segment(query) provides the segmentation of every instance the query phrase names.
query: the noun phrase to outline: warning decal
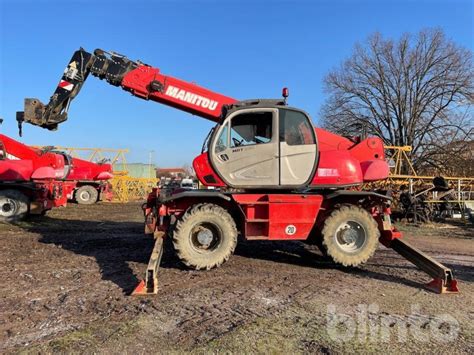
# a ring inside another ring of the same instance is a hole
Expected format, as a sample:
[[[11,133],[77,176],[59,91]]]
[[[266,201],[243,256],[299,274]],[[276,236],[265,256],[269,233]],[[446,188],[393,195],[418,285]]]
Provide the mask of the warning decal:
[[[66,90],[70,91],[72,90],[74,86],[73,84],[68,82],[64,80],[61,80],[58,86]]]

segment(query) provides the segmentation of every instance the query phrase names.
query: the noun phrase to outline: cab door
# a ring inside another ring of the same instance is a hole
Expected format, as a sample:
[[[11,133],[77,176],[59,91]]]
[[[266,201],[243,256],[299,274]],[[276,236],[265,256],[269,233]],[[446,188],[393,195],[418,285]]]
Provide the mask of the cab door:
[[[295,187],[307,184],[314,174],[317,162],[317,145],[315,131],[311,123],[309,116],[300,111],[288,108],[280,108],[279,112],[280,168],[280,187],[291,186]]]
[[[278,109],[270,108],[242,109],[228,116],[216,133],[210,148],[210,154],[212,165],[226,184],[232,187],[257,188],[262,187],[279,187],[279,166]]]

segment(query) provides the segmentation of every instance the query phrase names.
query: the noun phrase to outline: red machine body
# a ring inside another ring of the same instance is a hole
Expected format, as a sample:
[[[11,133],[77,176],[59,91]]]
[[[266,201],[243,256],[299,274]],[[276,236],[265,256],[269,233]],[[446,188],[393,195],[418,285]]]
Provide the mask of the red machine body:
[[[315,128],[318,139],[320,156],[319,161],[318,168],[311,184],[312,186],[325,185],[352,185],[386,179],[389,173],[389,167],[385,160],[385,154],[382,140],[375,137],[368,138],[359,142],[355,142],[348,139],[319,128]]]
[[[18,166],[25,165],[30,167],[29,171],[23,168],[21,168],[23,180],[38,179],[64,179],[69,173],[69,165],[68,158],[61,154],[50,152],[43,152],[39,149],[30,147],[0,133],[0,146],[3,152],[5,160],[5,165],[18,164]],[[18,163],[15,161],[21,161]]]
[[[103,163],[96,163],[74,157],[72,159],[72,168],[67,180],[75,182],[75,188],[68,197],[70,200],[74,200],[79,203],[91,204],[101,200],[111,201],[113,198],[113,192],[109,180],[113,179],[113,170],[111,164]],[[83,192],[88,189],[87,193]],[[92,190],[96,191],[97,195]]]
[[[67,197],[75,187],[75,182],[66,182],[62,180],[68,176],[70,169],[70,160],[66,155],[49,152],[42,152],[41,150],[29,147],[0,133],[0,220],[8,221],[23,217],[29,214],[43,214],[54,207],[66,206]]]
[[[28,160],[9,160],[5,159],[0,162],[0,181],[29,181],[32,177],[33,172],[34,170],[32,161]]]
[[[237,100],[217,93],[192,83],[187,82],[173,77],[161,74],[160,69],[145,65],[139,65],[136,69],[132,70],[124,76],[121,85],[123,89],[130,92],[134,95],[143,99],[155,101],[210,120],[216,122],[220,121],[222,111],[225,106],[237,102]],[[155,88],[151,87],[152,83],[156,83]]]
[[[209,160],[209,156],[207,152],[205,152],[197,156],[193,161],[193,168],[195,172],[196,176],[200,182],[206,186],[215,187],[225,187],[226,185],[221,179],[215,172]]]
[[[72,159],[73,163],[71,171],[68,177],[70,180],[83,181],[101,181],[108,180],[113,178],[113,172],[111,164],[101,163],[96,163],[81,159],[73,157]]]
[[[349,139],[332,133],[320,128],[314,128],[317,138],[319,154],[319,161],[316,171],[308,187],[329,186],[352,186],[388,178],[389,168],[386,162],[382,140],[374,137],[362,141],[356,142]],[[223,112],[226,108],[239,102],[238,100],[214,92],[194,84],[162,74],[159,69],[145,65],[140,65],[126,74],[120,84],[123,89],[130,92],[137,97],[162,103],[218,123],[223,122]],[[225,187],[226,183],[221,179],[205,153],[195,158],[193,165],[197,176],[203,186]],[[203,179],[210,174],[214,179]]]
[[[3,157],[0,161],[0,180],[2,189],[15,185],[17,189],[21,189],[23,194],[27,196],[30,201],[29,213],[40,214],[54,207],[66,206],[68,200],[78,199],[79,202],[92,203],[102,198],[110,201],[113,196],[111,186],[108,180],[113,177],[111,165],[94,163],[77,158],[73,158],[62,152],[58,152],[48,148],[42,149],[28,146],[0,133],[0,153]],[[82,194],[82,198],[78,198],[78,194]],[[19,187],[22,183],[24,188]]]
[[[335,187],[352,186],[374,181],[386,179],[389,173],[389,167],[385,160],[385,155],[382,141],[378,138],[369,138],[357,143],[319,128],[315,129],[319,145],[319,159],[316,171],[308,187],[312,188],[325,187]],[[225,187],[226,185],[215,171],[210,162],[208,153],[204,152],[193,160],[193,167],[197,177],[204,186]],[[212,179],[204,179],[212,175]]]
[[[157,293],[156,274],[163,250],[163,237],[171,234],[177,255],[185,265],[195,269],[211,269],[224,263],[235,249],[238,236],[248,239],[273,240],[305,240],[318,245],[322,251],[336,262],[348,266],[357,266],[367,261],[376,250],[378,241],[394,250],[434,277],[438,292],[448,291],[457,292],[457,285],[450,270],[399,239],[401,235],[390,222],[390,197],[382,191],[357,191],[348,188],[387,178],[389,169],[385,159],[382,140],[374,137],[363,139],[342,137],[314,126],[308,114],[301,110],[287,106],[288,89],[283,91],[283,100],[260,99],[239,101],[193,84],[162,74],[158,69],[138,61],[132,61],[122,55],[97,49],[93,54],[81,49],[74,53],[49,103],[45,106],[39,99],[25,99],[25,110],[17,113],[18,123],[26,122],[54,131],[66,118],[71,101],[79,92],[87,77],[91,74],[140,98],[162,103],[218,123],[206,138],[202,153],[192,163],[202,185],[220,188],[214,190],[174,191],[169,195],[156,188],[151,192],[144,207],[146,233],[155,235],[156,241],[146,273],[146,282],[139,285],[137,293]]]
[[[56,129],[59,124],[67,119],[67,111],[71,102],[81,89],[89,74],[96,76],[131,93],[136,97],[161,103],[204,118],[217,123],[215,131],[226,124],[233,125],[229,116],[263,107],[269,110],[273,107],[274,115],[286,107],[287,90],[284,102],[273,100],[256,100],[240,101],[194,84],[161,73],[160,69],[150,66],[139,61],[134,62],[119,54],[97,50],[92,54],[81,49],[74,53],[50,102],[44,106],[39,99],[25,99],[25,112],[19,112],[17,118],[20,122],[24,121],[50,129]],[[317,188],[334,187],[339,188],[356,185],[387,178],[389,169],[384,156],[383,142],[378,138],[371,138],[361,141],[348,139],[319,128],[313,128],[315,155],[307,154],[307,168],[303,178],[297,179],[295,183],[277,183],[278,177],[274,176],[268,181],[253,181],[246,185],[245,181],[249,181],[248,174],[262,174],[262,171],[243,166],[227,168],[223,165],[233,165],[232,159],[242,159],[242,154],[233,154],[243,149],[245,154],[259,156],[260,152],[250,150],[247,146],[256,143],[240,141],[241,146],[229,144],[229,151],[223,155],[229,158],[227,162],[216,156],[211,148],[206,151],[208,157],[200,156],[195,159],[193,165],[200,182],[206,186],[242,188],[287,188],[304,187]],[[290,151],[286,158],[271,164],[270,169],[281,169],[284,165],[283,160],[298,153]],[[288,167],[290,171],[285,174],[291,178],[296,163],[303,170],[301,160]],[[307,144],[311,139],[308,130],[300,133],[306,136],[302,144]],[[312,127],[312,121],[302,110],[299,114],[306,117],[308,127]],[[232,181],[227,175],[242,176],[242,181]],[[211,135],[211,140],[215,141],[218,137]],[[256,165],[253,160],[248,165]],[[286,111],[299,111],[298,108]],[[274,175],[283,174],[275,171]],[[294,130],[301,129],[295,125]]]

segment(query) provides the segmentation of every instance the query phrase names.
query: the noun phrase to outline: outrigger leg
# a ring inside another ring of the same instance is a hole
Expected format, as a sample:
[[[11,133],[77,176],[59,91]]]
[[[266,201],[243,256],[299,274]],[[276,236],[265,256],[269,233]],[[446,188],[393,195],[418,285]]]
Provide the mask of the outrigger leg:
[[[137,286],[132,293],[133,296],[152,295],[157,294],[158,290],[158,271],[163,253],[163,242],[164,232],[154,232],[155,243],[146,271],[145,280],[141,280]]]
[[[425,272],[434,278],[425,287],[437,293],[458,293],[457,280],[454,278],[452,270],[422,252],[401,239],[396,239],[391,242],[390,247],[399,254]]]
[[[454,278],[452,270],[427,255],[421,251],[401,239],[401,233],[394,228],[390,230],[384,230],[380,239],[380,242],[385,246],[392,249],[399,254],[432,277],[434,279],[426,285],[426,288],[437,293],[459,293],[457,282]]]

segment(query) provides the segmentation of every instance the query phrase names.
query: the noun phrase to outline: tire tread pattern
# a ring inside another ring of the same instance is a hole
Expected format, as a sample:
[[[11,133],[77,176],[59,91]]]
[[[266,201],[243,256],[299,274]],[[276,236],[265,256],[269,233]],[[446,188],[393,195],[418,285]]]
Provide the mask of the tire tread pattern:
[[[177,222],[172,232],[173,246],[178,257],[183,264],[192,269],[201,270],[209,270],[219,266],[228,260],[233,253],[236,247],[238,234],[235,222],[229,213],[223,208],[217,205],[209,203],[201,203],[190,207]],[[209,253],[205,258],[199,256],[194,252],[189,242],[189,235],[193,226],[197,223],[211,221],[218,224],[222,232],[221,250],[216,253]]]
[[[78,204],[88,205],[92,205],[98,201],[98,193],[97,189],[93,186],[89,185],[83,185],[76,190],[74,194],[75,199]],[[82,200],[80,199],[80,195],[82,191],[86,191],[89,192],[90,196],[91,196],[89,200]]]
[[[22,220],[29,214],[30,204],[29,198],[26,195],[19,191],[11,189],[7,189],[5,190],[0,190],[0,199],[5,197],[16,201],[19,205],[18,211],[13,215],[8,217],[0,216],[0,222],[5,222],[9,223],[18,221]]]
[[[337,263],[347,266],[357,266],[366,262],[375,252],[378,246],[378,241],[380,234],[376,221],[367,211],[355,205],[344,205],[332,212],[329,217],[325,220],[322,232],[322,245],[327,254]],[[367,234],[367,244],[358,252],[353,254],[345,253],[338,247],[334,239],[334,235],[337,228],[340,224],[348,220],[355,220],[359,223],[363,224]]]

